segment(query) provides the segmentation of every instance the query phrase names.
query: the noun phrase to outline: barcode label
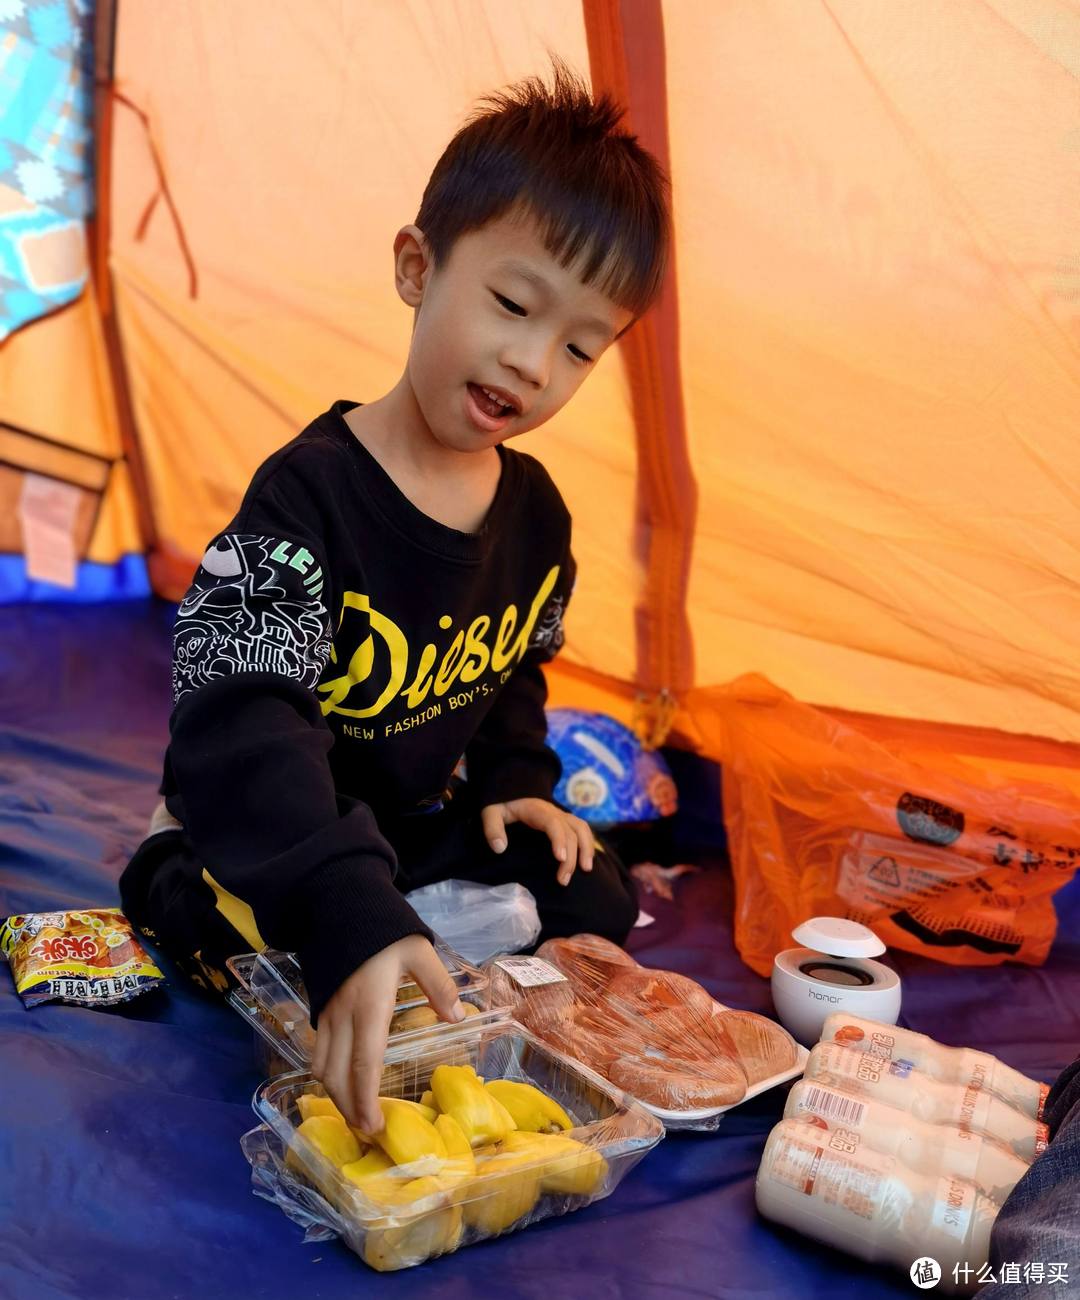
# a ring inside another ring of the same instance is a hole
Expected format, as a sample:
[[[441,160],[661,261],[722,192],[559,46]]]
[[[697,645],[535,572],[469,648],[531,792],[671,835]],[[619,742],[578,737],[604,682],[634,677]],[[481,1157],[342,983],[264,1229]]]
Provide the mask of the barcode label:
[[[506,972],[516,984],[522,987],[534,987],[566,981],[566,977],[554,967],[545,961],[536,957],[525,956],[499,958],[495,964]]]
[[[799,1099],[798,1106],[799,1111],[813,1113],[828,1119],[836,1119],[856,1129],[860,1127],[866,1104],[850,1096],[811,1084]]]

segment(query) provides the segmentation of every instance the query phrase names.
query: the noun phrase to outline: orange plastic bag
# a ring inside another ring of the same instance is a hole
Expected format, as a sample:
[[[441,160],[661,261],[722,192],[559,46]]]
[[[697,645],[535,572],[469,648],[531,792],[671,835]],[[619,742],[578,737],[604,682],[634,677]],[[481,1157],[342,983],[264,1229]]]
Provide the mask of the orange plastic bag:
[[[721,761],[724,811],[736,889],[735,941],[741,956],[759,974],[768,975],[774,954],[792,944],[791,928],[815,914],[848,917],[869,925],[886,944],[954,964],[991,965],[1011,960],[1038,965],[1046,959],[1057,928],[1052,896],[1080,868],[1080,748],[1035,738],[821,710],[800,702],[753,674],[722,688],[692,692],[686,704],[690,727],[704,753]]]

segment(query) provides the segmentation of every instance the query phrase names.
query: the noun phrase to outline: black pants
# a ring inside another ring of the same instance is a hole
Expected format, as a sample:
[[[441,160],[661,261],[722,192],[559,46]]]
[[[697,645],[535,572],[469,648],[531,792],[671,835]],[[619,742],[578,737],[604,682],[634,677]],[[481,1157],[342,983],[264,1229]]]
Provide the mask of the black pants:
[[[380,829],[399,857],[397,887],[403,892],[452,877],[494,885],[517,881],[535,896],[542,927],[538,942],[583,932],[597,933],[621,945],[637,918],[638,908],[634,884],[621,860],[598,839],[591,874],[578,869],[565,887],[555,879],[559,865],[547,836],[517,823],[507,826],[507,849],[495,855],[484,837],[479,810],[470,803],[466,786],[459,785],[442,811],[381,822]],[[142,842],[119,881],[123,907],[132,922],[171,957],[179,969],[200,987],[225,992],[235,982],[227,972],[226,958],[258,947],[258,936],[244,916],[246,909],[228,905],[204,874],[204,865],[212,875],[214,865],[201,862],[183,830],[164,830]]]

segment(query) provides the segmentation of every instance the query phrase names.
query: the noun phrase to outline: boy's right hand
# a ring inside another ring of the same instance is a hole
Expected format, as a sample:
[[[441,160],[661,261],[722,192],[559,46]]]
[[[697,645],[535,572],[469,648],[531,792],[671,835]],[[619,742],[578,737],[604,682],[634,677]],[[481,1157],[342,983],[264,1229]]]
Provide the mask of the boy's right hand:
[[[466,1014],[457,996],[457,989],[428,939],[421,935],[409,935],[369,958],[339,987],[319,1017],[312,1071],[350,1124],[366,1132],[380,1132],[384,1124],[378,1094],[390,1022],[395,1009],[397,989],[403,980],[413,979],[427,997],[433,1010],[446,1022],[460,1022]]]

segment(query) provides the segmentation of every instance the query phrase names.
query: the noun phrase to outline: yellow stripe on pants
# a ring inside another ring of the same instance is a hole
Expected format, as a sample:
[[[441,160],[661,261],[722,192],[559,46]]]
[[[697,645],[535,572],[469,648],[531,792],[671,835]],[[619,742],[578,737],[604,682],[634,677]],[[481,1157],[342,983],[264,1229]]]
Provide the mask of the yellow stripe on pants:
[[[259,932],[251,907],[218,883],[204,867],[202,874],[204,879],[214,892],[217,908],[229,923],[239,932],[255,952],[260,951],[267,946]]]

